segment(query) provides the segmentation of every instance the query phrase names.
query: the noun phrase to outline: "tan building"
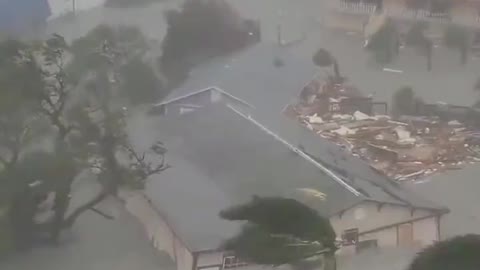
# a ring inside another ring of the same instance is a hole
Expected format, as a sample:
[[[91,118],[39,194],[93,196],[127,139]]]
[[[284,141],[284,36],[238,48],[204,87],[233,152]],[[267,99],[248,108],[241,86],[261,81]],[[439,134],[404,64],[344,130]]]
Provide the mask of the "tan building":
[[[480,29],[480,1],[476,0],[327,0],[328,5],[329,15],[327,21],[329,26],[354,31],[363,31],[363,28],[367,23],[370,16],[376,13],[383,13],[390,18],[400,22],[426,21],[434,25],[440,25],[448,23],[453,23],[470,27],[473,29]]]
[[[243,224],[222,220],[218,215],[221,210],[250,200],[252,196],[279,196],[297,199],[329,217],[343,246],[341,253],[372,246],[423,246],[431,244],[440,239],[439,219],[447,210],[421,198],[381,176],[361,161],[348,155],[336,146],[320,139],[292,121],[283,119],[269,120],[254,117],[247,111],[254,111],[249,104],[217,88],[209,88],[158,105],[152,112],[158,114],[159,136],[169,151],[167,159],[173,167],[164,172],[158,180],[148,182],[144,193],[133,193],[125,197],[127,207],[143,224],[150,240],[156,248],[169,254],[179,270],[203,269],[216,270],[248,266],[229,251],[221,248],[223,242],[237,233]],[[322,191],[327,197],[323,201],[310,195],[305,189]]]

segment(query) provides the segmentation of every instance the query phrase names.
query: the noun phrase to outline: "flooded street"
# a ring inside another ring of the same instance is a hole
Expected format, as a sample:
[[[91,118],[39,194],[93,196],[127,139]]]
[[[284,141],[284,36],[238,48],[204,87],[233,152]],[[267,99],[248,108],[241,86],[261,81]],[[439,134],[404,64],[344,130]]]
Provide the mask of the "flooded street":
[[[442,101],[458,105],[471,105],[478,96],[472,89],[480,71],[480,60],[472,58],[466,66],[459,66],[459,53],[438,47],[433,54],[433,71],[427,73],[423,57],[408,50],[403,50],[398,60],[387,68],[403,70],[403,74],[386,72],[369,64],[369,57],[362,47],[362,37],[357,35],[346,35],[325,30],[321,24],[322,8],[320,1],[306,0],[230,0],[246,18],[260,19],[262,27],[262,43],[229,57],[218,59],[194,69],[190,77],[172,96],[215,85],[253,104],[259,112],[269,117],[279,117],[283,107],[295,97],[310,78],[321,71],[312,64],[312,55],[317,48],[324,47],[337,57],[341,71],[350,81],[367,94],[372,94],[377,100],[390,102],[393,92],[402,86],[409,85],[428,102]],[[159,269],[166,270],[171,266],[153,249],[137,221],[123,210],[119,210],[118,218],[112,221],[106,220],[91,212],[82,216],[62,246],[35,248],[26,255],[12,258],[0,264],[1,270],[148,270]],[[88,8],[97,5],[97,1],[84,2],[85,6],[78,10],[76,17],[60,17],[50,21],[48,32],[61,34],[70,40],[85,34],[100,23],[137,25],[150,39],[161,41],[166,32],[166,24],[163,17],[164,11],[176,7],[181,1],[166,0],[162,3],[140,8],[128,9],[109,9],[102,7]],[[464,232],[480,232],[480,213],[463,214],[468,208],[479,204],[480,200],[475,192],[479,187],[475,173],[470,172],[462,174],[461,185],[456,184],[446,175],[444,179],[410,186],[427,197],[451,208],[452,212],[445,222],[445,237]],[[279,48],[276,43],[278,25],[281,25],[283,40],[296,40],[305,35],[306,39],[296,45]],[[365,259],[363,265],[344,264],[346,269],[388,269],[371,265],[371,259]],[[68,9],[69,1],[59,0],[53,8],[57,11]],[[271,63],[276,56],[285,61],[285,66],[278,68]],[[399,270],[413,254],[407,252],[401,254],[405,260],[398,263]],[[463,224],[460,231],[456,222]],[[384,266],[390,264],[387,259]]]

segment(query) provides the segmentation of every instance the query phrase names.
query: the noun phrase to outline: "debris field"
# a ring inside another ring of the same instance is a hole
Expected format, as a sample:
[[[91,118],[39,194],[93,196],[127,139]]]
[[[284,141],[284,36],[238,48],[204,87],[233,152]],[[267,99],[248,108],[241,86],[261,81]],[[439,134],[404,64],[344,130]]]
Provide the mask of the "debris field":
[[[283,113],[289,117],[296,119],[306,127],[320,136],[329,140],[346,149],[356,156],[369,163],[371,167],[392,179],[399,181],[420,179],[437,172],[454,169],[460,169],[464,164],[473,163],[480,161],[480,132],[475,130],[456,120],[442,121],[438,117],[414,116],[400,116],[393,118],[387,114],[387,103],[373,102],[371,97],[365,97],[355,88],[344,83],[336,84],[330,81],[312,80],[302,91],[299,98],[295,103],[287,105]],[[375,107],[382,107],[384,114],[375,113]]]

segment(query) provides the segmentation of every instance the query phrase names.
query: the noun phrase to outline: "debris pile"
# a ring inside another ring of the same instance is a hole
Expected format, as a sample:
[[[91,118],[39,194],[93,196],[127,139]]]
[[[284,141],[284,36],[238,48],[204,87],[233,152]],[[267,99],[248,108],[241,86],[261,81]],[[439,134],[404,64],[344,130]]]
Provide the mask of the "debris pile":
[[[380,104],[387,110],[386,103],[374,103],[371,97],[364,97],[353,87],[314,80],[304,88],[297,103],[287,106],[284,111],[287,116],[298,120],[309,129],[321,136],[347,149],[354,155],[368,162],[373,168],[391,178],[400,181],[418,179],[437,172],[450,169],[459,169],[463,164],[476,162],[480,161],[480,133],[457,121],[442,121],[437,117],[415,116],[401,116],[395,119],[385,114],[374,114],[374,106]]]

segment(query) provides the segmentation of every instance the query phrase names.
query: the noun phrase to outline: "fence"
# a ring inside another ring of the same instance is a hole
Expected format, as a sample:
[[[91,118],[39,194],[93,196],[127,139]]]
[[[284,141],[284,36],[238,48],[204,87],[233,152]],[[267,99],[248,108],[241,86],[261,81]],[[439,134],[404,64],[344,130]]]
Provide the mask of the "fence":
[[[372,14],[376,12],[376,8],[377,6],[373,4],[364,3],[360,2],[356,2],[340,1],[340,3],[338,7],[341,11],[347,11],[352,13],[363,14]]]

